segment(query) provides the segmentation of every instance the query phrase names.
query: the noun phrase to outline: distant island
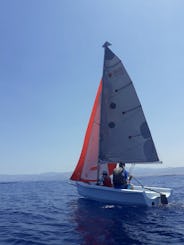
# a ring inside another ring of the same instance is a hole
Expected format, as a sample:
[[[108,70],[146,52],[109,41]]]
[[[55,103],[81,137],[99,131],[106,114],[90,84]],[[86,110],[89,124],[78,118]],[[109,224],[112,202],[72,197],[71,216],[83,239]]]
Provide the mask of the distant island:
[[[72,172],[65,172],[57,173],[59,172],[54,172],[52,173],[33,174],[17,175],[0,175],[0,182],[8,182],[27,181],[54,181],[69,180],[70,176],[71,176]],[[136,166],[132,174],[136,176],[142,177],[147,176],[155,176],[174,175],[184,175],[184,167],[164,168],[145,168],[137,166]],[[128,166],[127,169],[128,170],[129,170]]]

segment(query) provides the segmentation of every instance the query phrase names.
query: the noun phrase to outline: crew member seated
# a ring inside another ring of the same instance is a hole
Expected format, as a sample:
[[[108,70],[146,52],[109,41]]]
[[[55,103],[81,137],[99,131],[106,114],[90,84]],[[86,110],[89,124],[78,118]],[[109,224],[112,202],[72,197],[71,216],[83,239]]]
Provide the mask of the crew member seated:
[[[119,165],[119,167],[116,167],[113,171],[113,184],[115,188],[126,189],[128,188],[130,184],[129,183],[130,179],[131,181],[132,176],[129,177],[129,173],[125,170],[125,163],[120,162]]]
[[[100,179],[100,185],[107,186],[108,187],[112,187],[112,184],[111,179],[106,170],[105,169],[102,173],[102,175]]]

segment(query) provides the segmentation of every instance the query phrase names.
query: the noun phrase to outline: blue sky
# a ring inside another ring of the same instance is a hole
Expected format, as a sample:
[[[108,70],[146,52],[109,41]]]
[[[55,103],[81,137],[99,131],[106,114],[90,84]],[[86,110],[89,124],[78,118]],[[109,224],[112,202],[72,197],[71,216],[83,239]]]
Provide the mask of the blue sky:
[[[102,75],[103,55],[102,44],[107,40],[113,44],[111,48],[122,60],[129,74],[133,81],[144,110],[159,155],[164,167],[183,166],[184,160],[183,152],[184,144],[184,132],[183,128],[184,116],[183,110],[184,106],[183,94],[184,90],[184,75],[183,71],[184,57],[184,31],[183,27],[184,19],[184,2],[180,0],[173,1],[169,0],[141,0],[137,1],[121,0],[95,0],[91,1],[85,0],[49,0],[0,0],[0,143],[0,174],[15,174],[70,171],[74,169],[79,157],[89,117],[98,85]]]

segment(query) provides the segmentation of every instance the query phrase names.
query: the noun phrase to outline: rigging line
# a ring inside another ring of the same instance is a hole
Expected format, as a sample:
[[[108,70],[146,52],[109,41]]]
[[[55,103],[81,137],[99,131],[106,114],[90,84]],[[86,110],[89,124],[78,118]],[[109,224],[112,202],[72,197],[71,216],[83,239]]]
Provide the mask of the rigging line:
[[[137,182],[138,183],[139,183],[144,190],[145,193],[145,190],[149,190],[156,193],[160,194],[161,203],[164,204],[168,204],[168,200],[166,196],[167,195],[163,193],[152,189],[153,188],[146,187],[136,178],[133,176],[133,177]]]
[[[129,174],[131,177],[134,167],[135,169],[135,163],[132,163],[129,169]]]

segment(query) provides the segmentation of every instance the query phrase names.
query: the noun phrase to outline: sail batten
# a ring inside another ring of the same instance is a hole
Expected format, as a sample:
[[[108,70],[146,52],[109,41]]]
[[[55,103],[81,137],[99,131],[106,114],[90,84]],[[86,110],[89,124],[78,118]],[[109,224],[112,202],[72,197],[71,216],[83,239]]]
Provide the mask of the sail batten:
[[[143,110],[137,95],[133,84],[121,60],[107,47],[105,47],[104,64],[102,82],[101,118],[100,129],[99,158],[102,162],[107,161],[134,163],[147,163],[158,162],[159,160],[154,144],[148,125],[145,118]]]

